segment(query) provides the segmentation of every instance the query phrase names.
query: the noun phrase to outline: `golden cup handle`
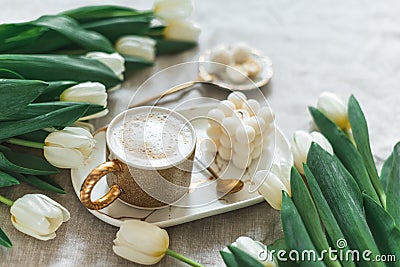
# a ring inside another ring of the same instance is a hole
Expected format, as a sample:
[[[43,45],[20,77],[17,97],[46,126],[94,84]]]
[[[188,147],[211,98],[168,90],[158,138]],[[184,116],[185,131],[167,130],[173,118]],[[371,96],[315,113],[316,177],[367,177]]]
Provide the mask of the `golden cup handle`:
[[[91,196],[92,191],[97,182],[104,176],[109,173],[122,171],[122,167],[121,163],[117,160],[109,161],[103,163],[94,169],[86,178],[81,187],[80,194],[80,199],[83,204],[89,209],[95,210],[99,210],[106,207],[115,201],[119,196],[123,192],[119,185],[115,185],[111,186],[110,190],[102,197],[96,200],[92,201]]]

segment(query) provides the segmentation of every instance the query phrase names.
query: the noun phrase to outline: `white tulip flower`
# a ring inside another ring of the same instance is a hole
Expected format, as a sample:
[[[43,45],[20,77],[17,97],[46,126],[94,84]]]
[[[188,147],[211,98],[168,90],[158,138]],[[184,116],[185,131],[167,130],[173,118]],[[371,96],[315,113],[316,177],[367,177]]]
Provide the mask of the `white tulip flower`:
[[[271,253],[267,250],[267,246],[261,243],[262,242],[255,241],[249,237],[244,236],[240,236],[242,237],[237,238],[236,242],[232,243],[231,245],[236,247],[248,254],[258,261],[264,266],[269,267],[276,267],[277,265]],[[229,249],[225,247],[223,251],[230,253]]]
[[[80,127],[67,127],[62,130],[55,131],[49,134],[45,140],[44,155],[48,162],[55,166],[59,168],[75,168],[83,165],[85,160],[88,159],[91,154],[95,144],[95,141],[93,137],[90,132]]]
[[[267,202],[271,205],[272,208],[279,210],[281,209],[282,201],[282,191],[286,191],[291,197],[290,176],[290,171],[291,167],[289,163],[285,161],[282,161],[278,164],[273,164],[270,171],[266,170],[262,170],[257,172],[254,179],[258,181],[264,179],[264,181],[260,187],[259,191],[263,196]]]
[[[116,45],[115,43],[115,48],[119,53],[123,55],[132,56],[144,59],[148,61],[154,61],[155,57],[155,48],[156,42],[153,38],[138,36],[130,35],[132,36],[124,36],[117,40]]]
[[[112,53],[110,54],[102,52],[90,52],[86,54],[86,57],[98,60],[112,70],[115,74],[116,75],[120,77],[125,70],[125,61],[123,57],[120,54],[116,53]]]
[[[346,101],[337,95],[330,92],[323,92],[319,97],[317,104],[317,109],[321,111],[324,115],[332,121],[342,129],[350,129],[350,124],[348,116],[348,109]]]
[[[60,101],[73,102],[82,102],[100,105],[106,107],[107,105],[107,101],[108,95],[106,89],[104,85],[98,82],[83,82],[64,90],[60,96]],[[95,118],[104,117],[108,112],[108,108],[102,111],[85,117],[80,118],[80,120],[87,120]]]
[[[58,203],[45,195],[39,194],[27,194],[15,201],[10,210],[12,223],[16,229],[35,238],[42,240],[49,240],[55,238],[57,229],[63,224],[61,223],[68,221],[70,217],[68,210]]]
[[[190,16],[193,10],[193,4],[191,0],[155,0],[154,7],[153,9],[156,16],[165,21],[168,21],[178,19],[184,19]]]
[[[164,31],[164,37],[167,39],[182,41],[191,42],[197,42],[200,34],[201,30],[197,25],[191,22],[184,20],[172,20],[174,21],[169,21]]]
[[[118,232],[114,241],[113,251],[119,256],[128,260],[141,264],[150,265],[155,264],[161,260],[165,255],[169,246],[169,237],[166,231],[152,224],[137,220],[128,220],[123,222]]]
[[[84,102],[103,106],[107,106],[107,97],[108,97],[105,86],[98,82],[83,82],[64,90],[60,96],[60,101],[73,102]]]
[[[333,149],[331,145],[327,139],[320,133],[315,131],[310,133],[303,131],[296,131],[293,136],[292,144],[291,148],[294,159],[294,163],[297,170],[302,174],[304,173],[303,163],[307,163],[307,155],[310,148],[312,142],[318,143],[321,147],[331,154],[333,155]]]

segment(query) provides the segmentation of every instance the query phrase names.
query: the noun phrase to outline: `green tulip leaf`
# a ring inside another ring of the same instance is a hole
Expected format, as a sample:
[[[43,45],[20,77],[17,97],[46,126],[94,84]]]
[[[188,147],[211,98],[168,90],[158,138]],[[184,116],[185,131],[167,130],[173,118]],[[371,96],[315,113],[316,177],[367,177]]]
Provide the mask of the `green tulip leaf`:
[[[32,80],[24,80],[4,79],[0,79],[0,96],[1,94],[0,103],[0,118],[9,116],[18,112],[23,109],[32,102],[44,91],[48,84],[40,81]]]
[[[384,162],[380,173],[380,179],[382,186],[386,193],[387,189],[387,185],[389,180],[390,174],[393,164],[393,151],[389,156]]]
[[[157,45],[156,46],[158,55],[167,54],[173,54],[191,49],[197,46],[197,42],[192,42],[175,40],[167,39],[164,36],[165,25],[159,25],[159,26],[155,26],[151,28],[148,35],[153,38],[157,41]]]
[[[164,25],[156,25],[151,27],[149,32],[149,36],[153,37],[155,39],[162,39],[164,34],[164,31],[166,26]]]
[[[380,201],[377,193],[370,179],[362,158],[360,154],[354,145],[346,135],[339,129],[337,125],[330,120],[317,109],[312,107],[309,108],[309,109],[314,121],[323,135],[326,137],[331,144],[334,150],[335,154],[341,161],[354,178],[361,190],[364,191],[375,200],[378,202]]]
[[[120,78],[116,76],[114,72],[105,65],[97,60],[81,56],[55,55],[36,55],[14,54],[4,54],[0,56],[0,66],[16,72],[28,79],[37,79],[47,81],[54,81],[71,80],[78,82],[84,82],[88,81],[99,82],[103,84],[108,88],[111,88],[121,83]]]
[[[268,251],[273,252],[273,255],[279,267],[297,267],[297,264],[289,259],[288,257],[290,250],[284,238],[276,240],[274,240],[276,241],[268,246]],[[277,255],[277,253],[280,251],[285,251],[285,255],[281,255],[279,256],[286,259],[285,261],[281,261]]]
[[[260,267],[265,266],[245,252],[238,248],[234,246],[230,245],[228,245],[228,249],[231,251],[235,258],[235,259],[239,266],[256,267]]]
[[[223,251],[220,251],[220,254],[223,259],[224,262],[227,267],[240,267],[238,263],[236,261],[235,256],[231,253]]]
[[[0,188],[9,186],[18,185],[19,183],[17,179],[16,179],[12,176],[7,173],[0,171]]]
[[[349,251],[348,247],[343,248],[338,246],[338,240],[343,240],[344,236],[325,198],[322,193],[320,188],[314,176],[309,168],[306,164],[303,164],[304,169],[307,182],[309,187],[320,217],[322,221],[323,225],[331,243],[336,250],[342,250],[345,254]],[[342,260],[342,266],[347,267],[355,267],[354,262]]]
[[[165,54],[173,54],[185,51],[193,48],[197,46],[197,42],[190,42],[174,40],[162,39],[156,39],[157,43],[156,45],[157,53],[158,54],[160,55]]]
[[[37,188],[44,190],[61,194],[66,194],[66,193],[63,188],[48,176],[39,176],[28,174],[24,174],[24,175],[18,173],[14,174],[13,173],[18,180],[29,184]]]
[[[0,227],[0,245],[5,247],[7,248],[11,248],[13,246],[12,243],[8,237]]]
[[[41,53],[63,49],[75,49],[80,47],[90,51],[96,51],[113,52],[114,48],[110,41],[115,42],[117,38],[127,35],[145,35],[149,30],[150,22],[153,17],[152,12],[144,11],[136,11],[130,8],[107,6],[90,6],[68,11],[60,15],[50,16],[44,16],[35,21],[29,22],[31,25],[45,27],[46,31],[44,30],[37,33],[36,38],[30,45],[20,46],[12,50],[7,50],[7,52],[20,53]],[[78,25],[75,19],[82,24]]]
[[[56,110],[46,114],[31,118],[17,121],[7,122],[0,122],[0,140],[4,140],[12,137],[24,134],[45,128],[57,127],[57,128],[69,126],[75,122],[85,114],[89,108],[89,104],[82,104],[70,106]]]
[[[370,226],[371,231],[379,248],[382,255],[394,255],[398,262],[400,258],[400,230],[395,224],[393,219],[383,208],[367,195],[363,194],[363,197],[367,221]],[[391,262],[387,261],[386,264],[394,267],[399,265],[395,262]]]
[[[144,68],[153,66],[154,64],[154,62],[150,61],[137,57],[132,56],[122,55],[124,57],[126,66],[127,66],[127,69],[131,71],[140,70]]]
[[[46,15],[48,16],[43,16],[36,20],[31,22],[32,25],[40,26],[49,28],[65,36],[72,41],[77,44],[91,51],[100,51],[108,53],[111,53],[115,51],[113,46],[110,41],[100,34],[96,32],[86,30],[80,27],[80,25],[74,20],[66,16],[58,15]]]
[[[0,71],[0,78],[3,79],[24,79],[24,77],[17,73],[13,71],[7,69],[1,68]]]
[[[383,200],[385,194],[381,184],[371,150],[367,123],[363,112],[358,102],[352,94],[348,103],[348,114],[353,136],[359,152],[361,156],[372,183],[379,197],[381,195]]]
[[[318,252],[314,245],[297,209],[289,195],[283,190],[281,214],[282,226],[286,242],[290,250],[294,250],[297,251],[299,255],[302,255],[303,251],[313,252],[309,254],[311,255],[315,255],[315,259],[312,259],[312,256],[310,260],[304,259],[298,262],[297,261],[298,266],[325,266],[324,262],[315,260],[320,257]]]
[[[90,51],[100,51],[110,53],[114,52],[114,48],[110,41],[100,34],[96,32],[83,29],[75,20],[63,15],[46,15],[32,21],[22,23],[6,24],[0,25],[0,41],[6,45],[0,48],[0,51],[10,53],[43,53],[48,52],[62,48],[72,43]]]
[[[329,245],[325,235],[321,226],[320,219],[318,213],[311,196],[303,179],[297,170],[292,166],[291,172],[291,176],[290,181],[293,198],[293,201],[312,241],[319,253],[320,253],[324,250],[328,251],[330,246]],[[332,266],[339,267],[342,265],[337,261],[333,261],[329,259],[329,255],[325,255],[324,261],[327,266]]]
[[[2,44],[0,47],[0,53],[7,53],[13,51],[17,49],[21,49],[25,48],[36,41],[38,37],[44,33],[45,29],[41,27],[32,26],[27,23],[14,23],[10,24],[0,24],[0,43]]]
[[[0,146],[0,169],[11,172],[26,174],[40,175],[55,174],[59,173],[59,170],[55,167],[42,158],[32,155],[24,153],[20,153],[12,151],[7,147],[3,146]]]
[[[400,142],[395,145],[393,152],[393,160],[392,167],[388,181],[387,190],[387,211],[393,218],[396,224],[396,225],[400,226],[400,196],[399,198],[400,192]]]
[[[370,250],[373,256],[379,255],[379,251],[368,226],[364,214],[361,192],[354,179],[336,156],[332,156],[317,144],[312,142],[307,158],[307,163],[317,182],[332,212],[344,235],[346,241],[351,249],[355,249],[361,251]],[[362,261],[358,262],[358,266],[371,266],[369,262]],[[375,262],[372,266],[385,266],[383,263]]]
[[[43,93],[37,98],[36,98],[35,102],[43,102],[52,101],[59,98],[63,91],[73,86],[78,84],[77,82],[73,81],[52,81],[47,83],[49,84],[49,85]]]
[[[110,18],[124,17],[141,16],[153,16],[153,13],[150,11],[141,11],[137,10],[127,7],[111,5],[100,5],[96,6],[86,6],[73,9],[62,12],[61,14],[72,18],[76,20],[80,23],[84,23],[94,21]]]
[[[36,131],[35,131],[24,134],[17,136],[17,138],[40,143],[44,143],[44,141],[49,134],[49,132],[45,130],[38,130]]]
[[[115,42],[119,38],[123,36],[136,35],[144,35],[148,33],[150,26],[151,17],[145,16],[135,16],[131,17],[124,17],[110,18],[82,24],[82,27],[88,30],[97,32],[108,38],[110,41]]]
[[[70,46],[74,46],[73,42],[65,36],[60,33],[56,31],[36,26],[38,28],[44,29],[43,30],[32,43],[26,44],[23,46],[6,51],[9,53],[20,54],[42,54],[49,53],[53,51],[58,51],[62,49],[66,48]],[[82,47],[78,45],[74,45],[77,47]]]
[[[102,111],[106,109],[106,108],[100,105],[93,104],[81,102],[70,102],[56,101],[54,102],[50,102],[36,103],[30,104],[22,110],[17,114],[14,114],[5,118],[0,117],[0,121],[9,121],[22,120],[32,118],[56,111],[63,108],[74,106],[82,106],[87,107],[86,113],[83,113],[82,117],[91,115]]]

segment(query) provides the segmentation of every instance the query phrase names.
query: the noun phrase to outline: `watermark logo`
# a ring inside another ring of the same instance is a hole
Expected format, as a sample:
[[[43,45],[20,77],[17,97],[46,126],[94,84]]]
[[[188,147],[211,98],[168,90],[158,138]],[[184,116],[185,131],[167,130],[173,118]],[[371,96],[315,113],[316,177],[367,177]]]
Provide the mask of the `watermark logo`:
[[[346,240],[342,238],[342,239],[337,240],[336,245],[337,243],[337,248],[342,249],[346,248],[347,246],[347,242]]]
[[[331,247],[327,250],[322,250],[319,254],[314,250],[305,250],[301,251],[293,250],[269,250],[259,251],[258,255],[259,261],[264,261],[268,259],[271,255],[279,261],[284,262],[290,261],[297,262],[314,262],[323,261],[325,258],[331,261],[350,262],[397,262],[396,255],[392,254],[373,254],[371,250],[366,250],[362,251],[350,249],[348,246],[347,240],[343,238],[336,241],[336,249],[331,248]]]

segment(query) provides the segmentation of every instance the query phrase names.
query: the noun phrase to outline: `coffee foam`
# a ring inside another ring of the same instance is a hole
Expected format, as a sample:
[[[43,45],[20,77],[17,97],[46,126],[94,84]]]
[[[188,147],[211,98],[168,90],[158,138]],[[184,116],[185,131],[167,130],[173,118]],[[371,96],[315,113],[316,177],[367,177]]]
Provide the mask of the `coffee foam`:
[[[113,128],[109,135],[113,151],[118,155],[130,163],[136,165],[146,167],[156,167],[167,166],[180,161],[187,157],[192,151],[194,143],[194,135],[191,127],[186,120],[167,110],[154,108],[153,110],[147,109],[137,112],[128,112],[125,117],[113,125]]]

